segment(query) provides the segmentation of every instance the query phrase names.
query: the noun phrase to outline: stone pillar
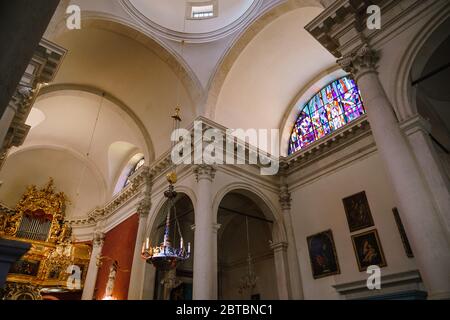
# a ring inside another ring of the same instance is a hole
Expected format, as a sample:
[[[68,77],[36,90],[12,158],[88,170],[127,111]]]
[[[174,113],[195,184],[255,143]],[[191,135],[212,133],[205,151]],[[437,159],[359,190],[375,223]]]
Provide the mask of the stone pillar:
[[[21,258],[31,247],[31,244],[18,241],[8,240],[4,239],[0,239],[0,289],[2,289],[6,281],[7,276],[9,272],[11,265]]]
[[[96,284],[98,270],[97,261],[97,256],[101,255],[102,249],[104,242],[105,234],[101,232],[94,232],[93,247],[89,264],[86,279],[84,283],[84,287],[82,296],[82,300],[92,300],[93,298],[95,288]]]
[[[290,293],[291,289],[289,279],[289,270],[287,252],[288,245],[284,242],[280,242],[271,245],[271,248],[274,252],[274,257],[276,277],[278,292],[278,298],[281,300],[288,300],[290,297]]]
[[[11,126],[13,120],[16,114],[17,110],[16,108],[15,108],[10,104],[9,103],[0,119],[0,136],[1,148],[3,145],[3,143]]]
[[[401,123],[401,127],[406,134],[413,152],[431,192],[431,195],[434,199],[438,210],[445,225],[448,239],[450,234],[450,183],[437,153],[430,138],[431,127],[428,121],[427,121],[418,114]]]
[[[212,206],[212,184],[215,174],[215,170],[212,166],[204,165],[198,165],[193,169],[197,179],[197,199],[195,215],[194,244],[193,287],[193,300],[212,300],[217,299],[217,234],[214,230]]]
[[[378,76],[376,68],[377,54],[365,43],[357,52],[345,56],[338,61],[345,70],[353,74],[361,91],[374,138],[381,158],[394,189],[401,217],[413,249],[420,271],[430,299],[450,298],[450,246],[443,223],[434,205],[432,197],[405,136],[401,130],[394,114],[392,106],[386,95]]]
[[[142,245],[144,243],[146,235],[145,233],[146,229],[147,219],[150,208],[148,206],[148,210],[144,209],[139,213],[139,224],[137,233],[132,265],[130,277],[130,282],[128,294],[128,300],[138,300],[142,299],[143,287],[144,286],[143,281],[145,277],[145,269],[146,261],[141,257]]]
[[[0,78],[0,118],[1,118],[29,63],[59,3],[59,0],[33,1],[34,0],[24,0],[20,1],[3,1],[1,6],[0,15],[0,38],[4,44],[8,44],[2,47],[2,51],[0,57],[0,72],[2,76]]]
[[[289,276],[291,287],[291,293],[290,298],[297,300],[304,299],[302,282],[299,263],[296,244],[294,234],[292,223],[291,214],[291,196],[288,190],[288,186],[284,184],[281,186],[281,190],[279,200],[281,206],[284,223],[287,235],[287,239],[288,243],[287,252],[289,272]]]

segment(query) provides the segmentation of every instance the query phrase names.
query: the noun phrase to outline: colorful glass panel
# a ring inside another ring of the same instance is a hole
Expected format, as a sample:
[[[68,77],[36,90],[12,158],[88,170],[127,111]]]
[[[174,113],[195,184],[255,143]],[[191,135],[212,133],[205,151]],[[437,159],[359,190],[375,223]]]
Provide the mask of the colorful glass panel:
[[[292,154],[306,147],[317,140],[322,138],[341,128],[350,122],[358,118],[365,113],[363,104],[359,90],[354,80],[348,77],[344,77],[329,84],[312,97],[301,109],[291,134],[288,153]]]

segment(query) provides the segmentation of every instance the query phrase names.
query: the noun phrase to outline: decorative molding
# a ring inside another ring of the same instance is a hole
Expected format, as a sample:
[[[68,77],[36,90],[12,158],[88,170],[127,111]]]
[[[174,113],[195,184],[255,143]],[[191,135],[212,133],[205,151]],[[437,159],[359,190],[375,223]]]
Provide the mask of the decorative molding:
[[[420,290],[422,281],[420,274],[418,270],[410,271],[381,276],[381,290],[369,290],[367,287],[367,279],[363,280],[333,285],[333,287],[339,294],[351,299],[360,298],[366,298],[369,296],[373,296],[413,289]]]
[[[201,43],[212,42],[221,39],[248,27],[253,22],[265,11],[268,6],[272,7],[276,5],[281,1],[277,0],[255,0],[246,12],[239,18],[235,21],[224,27],[214,31],[202,33],[186,33],[172,30],[158,24],[151,20],[134,7],[130,0],[121,0],[120,3],[126,12],[138,21],[144,27],[146,31],[155,36],[179,42],[184,41],[191,43]]]
[[[345,55],[341,58],[336,61],[342,67],[344,71],[351,73],[355,78],[356,81],[362,76],[367,73],[376,73],[377,67],[377,62],[379,61],[379,57],[378,53],[374,50],[365,42],[360,48],[353,52],[349,53]]]
[[[93,243],[94,247],[102,247],[104,243],[105,237],[105,233],[99,231],[95,231],[93,235]]]
[[[207,165],[195,165],[193,169],[193,171],[196,177],[197,182],[198,182],[205,179],[211,181],[213,181],[215,177],[216,170],[213,166]]]
[[[287,183],[280,186],[279,200],[280,204],[283,211],[292,209],[291,208],[291,203],[292,199],[291,198],[291,194],[289,191]]]
[[[287,252],[288,244],[287,242],[280,242],[276,243],[272,243],[270,246],[271,249],[276,253],[280,251],[285,252]]]
[[[31,110],[41,89],[53,80],[66,53],[66,50],[44,39],[42,39],[35,51],[33,56],[20,82],[9,103],[8,107],[13,111],[14,115],[6,136],[0,147],[0,169],[6,159],[9,149],[13,147],[18,147],[23,144],[28,134],[31,127],[25,124]]]

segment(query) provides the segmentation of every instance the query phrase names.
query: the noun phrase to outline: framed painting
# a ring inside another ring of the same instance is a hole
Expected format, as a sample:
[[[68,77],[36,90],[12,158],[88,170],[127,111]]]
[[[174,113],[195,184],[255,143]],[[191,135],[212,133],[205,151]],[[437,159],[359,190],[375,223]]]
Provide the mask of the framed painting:
[[[344,207],[350,232],[354,232],[363,229],[374,226],[374,222],[371,214],[365,191],[361,192],[345,198],[343,200]]]
[[[387,265],[382,248],[377,231],[376,229],[352,236],[352,240],[355,253],[357,259],[358,267],[360,272],[366,271],[369,266],[376,265],[381,268],[387,266]]]
[[[310,258],[311,266],[314,279],[317,279],[332,275],[339,274],[340,272],[339,264],[335,246],[332,231],[328,230],[323,232],[307,237],[307,241]]]
[[[397,225],[406,254],[408,258],[413,258],[414,256],[408,239],[402,222],[397,208],[393,208],[392,210],[394,215],[395,220]]]

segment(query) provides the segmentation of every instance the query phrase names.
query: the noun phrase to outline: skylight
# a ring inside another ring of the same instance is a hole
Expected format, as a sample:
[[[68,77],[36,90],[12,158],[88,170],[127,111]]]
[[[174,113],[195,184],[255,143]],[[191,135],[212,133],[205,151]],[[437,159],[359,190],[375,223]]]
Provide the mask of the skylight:
[[[207,2],[203,2],[197,3],[199,2],[188,3],[187,14],[188,12],[188,18],[191,19],[197,20],[206,19],[217,17],[217,2],[215,1],[211,1]]]

